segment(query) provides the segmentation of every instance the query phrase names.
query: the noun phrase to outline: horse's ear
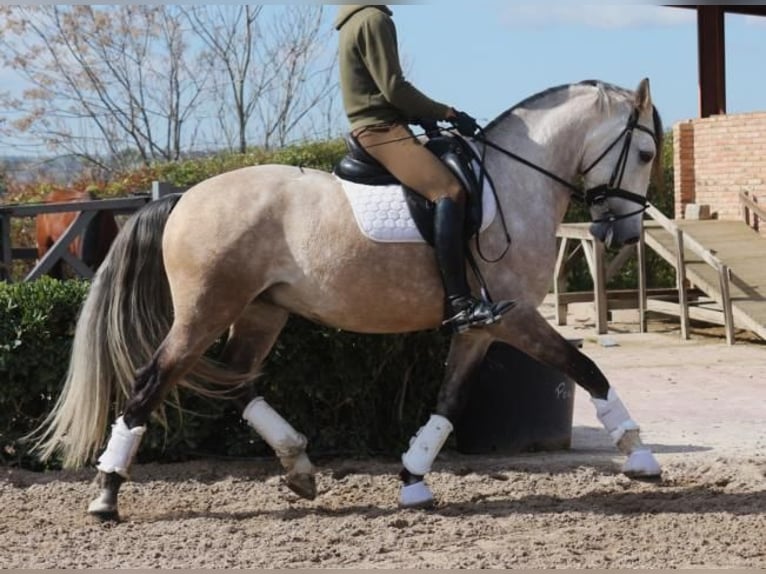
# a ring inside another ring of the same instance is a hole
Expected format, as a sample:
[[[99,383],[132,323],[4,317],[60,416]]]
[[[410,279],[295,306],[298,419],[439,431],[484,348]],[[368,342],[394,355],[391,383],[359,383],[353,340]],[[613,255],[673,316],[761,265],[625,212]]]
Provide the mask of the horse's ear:
[[[649,82],[649,78],[643,78],[640,82],[635,92],[635,105],[638,110],[643,111],[649,110],[652,106]]]

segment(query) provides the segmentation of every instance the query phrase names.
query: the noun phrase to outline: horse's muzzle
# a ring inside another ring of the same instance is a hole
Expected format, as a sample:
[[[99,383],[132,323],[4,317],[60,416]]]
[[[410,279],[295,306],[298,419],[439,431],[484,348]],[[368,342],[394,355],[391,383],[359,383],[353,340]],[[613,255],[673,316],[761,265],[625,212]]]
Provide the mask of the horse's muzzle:
[[[604,244],[607,249],[616,249],[626,245],[632,245],[639,241],[640,226],[628,225],[628,220],[620,220],[616,221],[604,221],[591,223],[590,232],[593,237]]]

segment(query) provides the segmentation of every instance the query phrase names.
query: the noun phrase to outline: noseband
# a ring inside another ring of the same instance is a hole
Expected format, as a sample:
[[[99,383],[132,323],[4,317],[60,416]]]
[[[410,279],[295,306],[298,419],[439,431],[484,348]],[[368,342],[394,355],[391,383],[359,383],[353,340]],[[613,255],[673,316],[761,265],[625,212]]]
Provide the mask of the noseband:
[[[581,174],[586,175],[615,147],[620,140],[624,138],[623,143],[617,162],[614,167],[608,183],[603,184],[586,190],[582,198],[585,204],[589,207],[602,204],[610,197],[618,197],[638,204],[641,208],[625,215],[617,216],[609,211],[607,216],[598,220],[594,220],[594,223],[611,222],[631,217],[645,211],[648,206],[648,200],[643,196],[620,188],[626,168],[634,130],[642,131],[650,135],[655,143],[656,153],[661,153],[656,136],[653,131],[643,126],[638,123],[638,110],[634,108],[625,127],[615,139]]]
[[[644,212],[648,206],[648,200],[643,196],[620,188],[626,168],[634,130],[642,131],[650,135],[655,143],[656,153],[661,153],[656,135],[653,131],[638,123],[639,111],[634,109],[628,119],[627,124],[612,142],[580,175],[586,175],[607,156],[606,155],[623,139],[621,151],[608,183],[602,184],[589,189],[583,193],[580,188],[543,168],[486,139],[483,133],[477,134],[475,139],[488,147],[492,148],[547,176],[568,188],[572,193],[575,199],[584,203],[587,207],[602,206],[609,197],[618,197],[638,204],[640,208],[630,213],[622,215],[614,215],[608,208],[604,217],[593,221],[594,223],[613,222]]]

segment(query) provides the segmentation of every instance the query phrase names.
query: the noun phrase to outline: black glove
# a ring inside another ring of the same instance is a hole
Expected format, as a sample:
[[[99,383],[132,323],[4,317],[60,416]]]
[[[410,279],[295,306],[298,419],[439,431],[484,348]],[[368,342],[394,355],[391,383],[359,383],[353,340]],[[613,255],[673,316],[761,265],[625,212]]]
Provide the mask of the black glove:
[[[457,111],[455,117],[449,120],[455,127],[460,134],[466,137],[473,137],[479,131],[480,127],[474,118],[465,112]]]
[[[422,119],[417,121],[417,122],[424,130],[426,134],[430,137],[432,137],[439,134],[441,131],[436,120],[428,120]]]

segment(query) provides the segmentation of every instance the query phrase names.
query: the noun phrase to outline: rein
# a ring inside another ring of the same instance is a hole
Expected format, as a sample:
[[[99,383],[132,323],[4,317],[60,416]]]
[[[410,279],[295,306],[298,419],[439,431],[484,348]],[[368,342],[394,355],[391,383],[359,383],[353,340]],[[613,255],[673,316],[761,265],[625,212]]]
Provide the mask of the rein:
[[[627,214],[617,216],[610,212],[605,217],[593,220],[594,223],[613,222],[631,217],[637,214],[642,213],[648,208],[648,200],[643,196],[620,188],[626,167],[634,129],[650,134],[657,148],[657,138],[653,131],[643,126],[638,123],[638,110],[634,109],[631,114],[626,125],[613,141],[580,175],[584,175],[588,173],[605,158],[608,153],[624,138],[623,145],[617,162],[612,172],[609,182],[589,189],[584,192],[577,186],[542,167],[496,144],[487,138],[482,129],[474,139],[483,144],[550,178],[569,189],[574,198],[589,207],[602,204],[610,197],[618,197],[638,204],[641,208]]]

